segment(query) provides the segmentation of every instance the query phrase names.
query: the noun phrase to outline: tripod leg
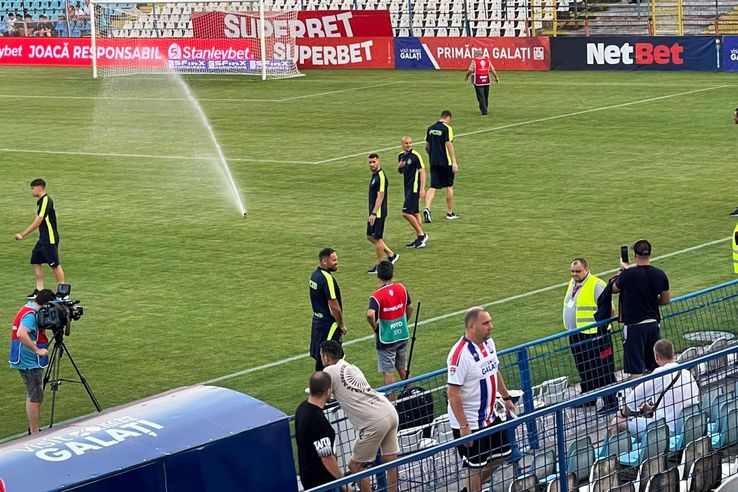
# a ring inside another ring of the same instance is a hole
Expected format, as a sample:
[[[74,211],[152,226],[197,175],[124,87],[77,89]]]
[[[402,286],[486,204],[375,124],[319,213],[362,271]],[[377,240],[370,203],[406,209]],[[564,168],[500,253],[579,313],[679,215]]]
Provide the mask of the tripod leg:
[[[97,412],[101,412],[102,410],[86,379],[82,374],[68,350],[64,342],[61,342],[61,346],[64,352],[66,352],[68,358],[85,389]]]
[[[59,366],[62,350],[59,344],[55,343],[49,358],[49,365],[47,368],[43,383],[43,388],[45,389],[48,383],[51,383],[51,388],[52,394],[50,415],[49,428],[52,428],[54,423],[55,409],[56,396],[59,385],[61,382],[59,376]]]

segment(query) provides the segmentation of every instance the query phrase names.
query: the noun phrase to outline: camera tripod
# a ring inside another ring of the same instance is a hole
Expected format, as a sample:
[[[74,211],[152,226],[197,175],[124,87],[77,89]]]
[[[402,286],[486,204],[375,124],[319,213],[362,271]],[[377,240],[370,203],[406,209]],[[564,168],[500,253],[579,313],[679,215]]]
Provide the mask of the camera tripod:
[[[53,427],[54,421],[56,396],[59,388],[63,382],[76,383],[83,385],[87,393],[97,412],[101,412],[102,410],[86,379],[80,371],[64,342],[64,331],[60,329],[53,333],[53,347],[49,354],[49,364],[46,369],[43,380],[43,387],[45,391],[47,385],[50,385],[52,393],[49,428]],[[66,354],[79,379],[79,380],[60,378],[60,367],[62,356]]]

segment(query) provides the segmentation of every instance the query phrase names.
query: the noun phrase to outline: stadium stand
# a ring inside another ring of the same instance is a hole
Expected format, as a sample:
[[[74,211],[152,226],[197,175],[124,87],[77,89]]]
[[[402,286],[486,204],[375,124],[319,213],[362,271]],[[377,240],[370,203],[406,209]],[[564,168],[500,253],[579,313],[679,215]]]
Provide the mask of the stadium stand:
[[[620,372],[617,380],[625,381],[585,395],[578,395],[576,373],[569,351],[567,332],[500,351],[499,356],[501,369],[510,388],[520,388],[517,418],[507,418],[500,428],[507,430],[514,444],[511,458],[494,473],[487,486],[490,491],[531,490],[578,490],[582,492],[625,490],[643,491],[668,490],[709,491],[738,472],[738,287],[737,280],[676,299],[665,308],[661,335],[672,340],[681,356],[679,367],[692,371],[700,388],[700,404],[686,407],[677,413],[673,436],[664,420],[651,422],[643,435],[630,435],[626,432],[611,436],[609,431],[611,415],[582,404],[609,394],[624,395],[626,391],[645,379],[626,381]],[[423,426],[402,429],[405,455],[392,464],[400,469],[400,490],[431,490],[460,491],[465,485],[465,473],[454,447],[465,440],[452,440],[446,412],[445,387],[445,368],[383,388],[386,393],[398,392],[409,385],[420,385],[433,395],[436,417],[430,425],[430,438],[424,437]],[[338,462],[349,458],[352,439],[345,422],[337,420],[335,407],[326,411],[337,433]],[[622,367],[621,326],[615,323],[612,329],[617,367]],[[377,490],[385,490],[381,471],[389,466],[384,464],[364,473],[372,476]]]
[[[265,10],[389,10],[395,36],[470,36],[483,37],[549,35],[643,35],[651,33],[659,35],[733,33],[738,31],[738,6],[735,0],[598,0],[591,2],[580,0],[387,0],[265,0]],[[253,3],[223,2],[219,4],[192,3],[170,4],[124,3],[108,6],[120,12],[113,21],[112,34],[119,37],[192,37],[190,12],[194,9],[221,9],[235,11],[251,11]],[[74,0],[0,0],[0,33],[8,34],[5,22],[9,13],[30,14],[35,23],[40,15],[46,15],[56,23],[58,35],[89,36],[89,22],[85,19],[78,19],[76,14],[85,4]]]

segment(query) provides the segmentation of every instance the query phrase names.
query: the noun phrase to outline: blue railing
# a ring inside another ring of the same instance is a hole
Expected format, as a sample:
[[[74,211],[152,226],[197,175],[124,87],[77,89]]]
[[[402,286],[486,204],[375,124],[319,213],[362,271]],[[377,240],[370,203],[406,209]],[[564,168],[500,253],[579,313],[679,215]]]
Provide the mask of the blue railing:
[[[576,330],[565,331],[499,351],[500,369],[504,374],[508,388],[520,389],[519,413],[524,416],[539,415],[540,395],[545,389],[537,384],[565,376],[572,382],[577,381],[578,375],[574,367],[569,336],[596,326],[611,324],[609,335],[612,339],[613,354],[616,370],[622,367],[622,327],[614,318]],[[705,344],[704,340],[689,341],[685,336],[693,335],[695,331],[716,330],[733,339],[738,333],[738,279],[717,285],[673,299],[670,305],[662,307],[662,323],[661,336],[672,340],[677,351],[681,352],[692,346]],[[408,386],[423,387],[433,398],[433,409],[428,409],[435,417],[446,413],[446,368],[441,369],[381,388],[386,393],[399,393]],[[520,422],[525,424],[524,438],[518,444],[527,452],[548,448],[551,437],[545,428],[540,432],[537,418],[526,418],[512,427],[520,426]],[[343,416],[340,420],[332,422],[338,431],[337,439],[343,444],[338,456],[345,464],[353,437],[349,437],[350,424]],[[590,393],[581,398],[592,401],[594,393]],[[566,398],[573,397],[574,393],[570,390]]]
[[[567,437],[566,412],[580,405],[606,396],[620,393],[646,381],[660,378],[684,369],[692,370],[713,361],[738,355],[738,344],[725,349],[682,363],[672,369],[645,376],[634,381],[627,381],[556,404],[537,410],[514,419],[509,419],[493,428],[488,428],[477,433],[428,448],[397,459],[397,460],[371,468],[317,488],[310,489],[310,492],[321,492],[334,490],[365,478],[370,478],[382,475],[392,468],[410,468],[412,464],[438,455],[446,451],[454,451],[456,447],[490,435],[497,432],[514,432],[522,426],[553,415],[555,423],[555,450],[557,458],[559,490],[566,492],[570,489],[567,480],[569,473],[567,459]],[[436,490],[430,482],[417,486],[424,490]],[[400,482],[400,490],[412,490],[404,486]],[[385,490],[381,484],[375,491]],[[723,382],[733,373],[726,373]],[[449,490],[449,486],[446,484],[440,489]],[[732,398],[738,399],[734,392]],[[733,446],[737,443],[725,443]],[[702,408],[703,413],[709,410]],[[730,391],[734,390],[731,384]]]

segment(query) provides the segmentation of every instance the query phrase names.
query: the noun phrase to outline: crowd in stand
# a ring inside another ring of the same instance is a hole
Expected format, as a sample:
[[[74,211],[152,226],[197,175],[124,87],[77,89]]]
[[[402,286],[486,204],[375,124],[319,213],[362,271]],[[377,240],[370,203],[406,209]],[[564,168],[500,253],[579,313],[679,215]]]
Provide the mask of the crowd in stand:
[[[80,32],[89,20],[90,15],[89,0],[75,3],[67,2],[67,7],[50,14],[46,12],[34,15],[25,9],[23,13],[15,12],[9,12],[4,15],[0,14],[0,37],[45,37],[70,36]]]

